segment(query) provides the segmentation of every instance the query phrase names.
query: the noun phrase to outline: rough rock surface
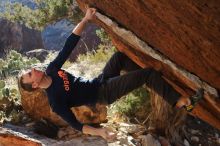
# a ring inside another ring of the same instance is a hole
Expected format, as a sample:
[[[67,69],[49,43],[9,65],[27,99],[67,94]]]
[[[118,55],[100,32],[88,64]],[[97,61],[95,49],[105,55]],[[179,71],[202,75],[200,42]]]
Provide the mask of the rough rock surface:
[[[111,130],[117,133],[117,138],[115,141],[107,143],[103,138],[85,135],[75,130],[69,126],[60,128],[59,129],[57,137],[53,139],[45,137],[46,136],[36,134],[33,130],[33,126],[34,122],[29,122],[24,125],[20,125],[18,126],[7,123],[0,127],[0,146],[21,146],[26,145],[30,146],[33,145],[56,146],[70,146],[74,145],[81,146],[113,146],[139,146],[143,145],[151,146],[156,145],[167,146],[171,146],[169,140],[161,136],[153,134],[146,129],[145,126],[138,124],[132,124],[129,122],[125,122],[119,121],[113,116],[109,117],[109,122],[100,125]],[[220,146],[219,139],[220,132],[203,122],[198,119],[194,119],[190,115],[187,120],[187,130],[186,128],[187,136],[182,145],[186,144],[195,146],[200,145]],[[196,142],[191,140],[191,137],[195,137],[195,136],[199,138],[199,141]]]
[[[29,126],[17,126],[9,124],[6,124],[2,127],[0,127],[0,146],[10,145],[17,146],[28,144],[31,146],[33,145],[56,146],[70,146],[74,145],[81,146],[122,146],[140,146],[142,141],[144,141],[144,139],[145,135],[141,135],[146,132],[146,130],[143,126],[129,123],[120,123],[111,121],[111,122],[101,125],[116,132],[117,134],[117,139],[113,141],[109,142],[100,137],[95,136],[91,136],[85,135],[74,130],[70,127],[66,127],[60,128],[58,134],[57,138],[51,139],[46,137],[42,135],[39,135],[33,132],[33,129]],[[148,140],[150,140],[149,137]]]
[[[65,139],[52,139],[33,133],[30,128],[25,127],[13,126],[12,125],[7,127],[0,127],[0,146],[74,146],[72,145],[81,146],[107,146],[107,142],[99,137],[89,137],[85,135],[84,135],[80,137],[74,136],[73,134],[69,133],[69,137],[71,138]],[[72,135],[73,137],[70,136]]]
[[[16,23],[8,22],[10,21],[0,19],[0,28],[1,26],[0,33],[1,36],[0,41],[0,57],[1,57],[11,49],[14,49],[21,53],[24,52],[38,48],[44,48],[41,36],[41,33],[38,31],[31,29],[28,28],[23,25],[20,25]]]
[[[205,89],[205,99],[198,105],[196,107],[192,114],[199,117],[213,126],[220,129],[220,101],[218,93],[220,86],[220,53],[219,49],[220,45],[219,41],[220,35],[219,26],[220,28],[220,19],[219,15],[220,11],[220,2],[216,0],[206,2],[195,0],[197,1],[156,1],[152,0],[148,1],[142,1],[124,0],[120,1],[114,0],[110,1],[104,0],[77,0],[81,9],[84,10],[86,4],[94,6],[98,9],[97,18],[95,22],[105,29],[110,35],[114,43],[118,49],[126,54],[142,67],[153,67],[163,73],[163,77],[177,90],[182,94],[186,96],[192,95],[196,89],[201,87]]]
[[[24,109],[33,119],[38,120],[42,118],[44,118],[50,121],[59,126],[66,126],[67,124],[64,120],[60,118],[57,114],[53,112],[49,105],[47,96],[45,91],[41,89],[39,89],[33,92],[28,92],[19,87],[20,92],[21,96],[21,100],[22,106]],[[96,124],[99,123],[106,122],[106,120],[107,110],[105,105],[96,104],[96,106],[85,106],[75,107],[71,108],[77,119],[82,123],[92,123]]]

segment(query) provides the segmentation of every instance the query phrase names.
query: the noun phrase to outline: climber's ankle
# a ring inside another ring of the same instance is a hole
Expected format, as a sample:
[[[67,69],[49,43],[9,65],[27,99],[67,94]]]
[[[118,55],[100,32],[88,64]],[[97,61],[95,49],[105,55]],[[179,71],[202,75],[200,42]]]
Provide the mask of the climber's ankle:
[[[179,109],[180,108],[185,107],[183,106],[187,106],[191,104],[191,102],[189,98],[185,97],[182,96],[177,102],[175,106],[175,107]]]

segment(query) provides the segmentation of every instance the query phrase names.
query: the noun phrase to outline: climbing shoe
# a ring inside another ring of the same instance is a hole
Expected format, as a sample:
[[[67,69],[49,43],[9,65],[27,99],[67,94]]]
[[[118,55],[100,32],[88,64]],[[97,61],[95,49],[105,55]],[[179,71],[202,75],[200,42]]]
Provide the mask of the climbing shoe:
[[[191,112],[194,108],[197,103],[204,97],[204,89],[201,88],[197,90],[195,95],[194,95],[189,98],[191,102],[191,104],[186,106],[185,107],[185,108],[187,112]]]

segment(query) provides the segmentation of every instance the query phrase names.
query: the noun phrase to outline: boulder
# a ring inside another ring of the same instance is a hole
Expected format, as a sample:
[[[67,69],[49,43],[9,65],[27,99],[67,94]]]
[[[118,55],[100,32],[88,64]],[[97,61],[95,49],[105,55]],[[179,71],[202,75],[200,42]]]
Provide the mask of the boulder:
[[[68,125],[62,118],[52,111],[52,110],[49,105],[47,96],[45,90],[41,89],[38,89],[32,92],[29,92],[22,89],[19,84],[19,89],[21,96],[21,100],[22,106],[26,113],[31,117],[36,120],[40,120],[42,118],[46,119],[55,124],[59,126],[66,126]],[[97,104],[95,105],[97,106],[85,106],[75,107],[71,108],[71,109],[76,117],[81,123],[90,124],[98,124],[104,122],[106,122],[107,109],[105,105]]]
[[[26,52],[26,56],[29,57],[33,58],[34,57],[41,61],[42,63],[44,61],[49,53],[47,50],[43,49],[36,49],[34,50],[33,50]]]
[[[152,67],[162,72],[164,78],[178,91],[185,96],[189,96],[195,93],[198,88],[205,88],[205,99],[200,102],[195,108],[191,114],[200,118],[217,128],[220,129],[220,99],[218,93],[220,89],[220,53],[219,49],[220,45],[219,41],[220,35],[219,29],[220,25],[220,8],[218,6],[220,2],[216,0],[205,2],[196,0],[192,2],[186,1],[153,1],[155,0],[145,1],[122,0],[120,1],[114,0],[110,1],[106,0],[77,0],[80,7],[85,12],[85,5],[91,5],[97,8],[98,12],[96,15],[97,17],[94,22],[105,29],[111,37],[113,42],[117,49],[125,54],[142,67]]]
[[[42,136],[35,133],[29,128],[25,127],[10,125],[11,126],[0,127],[0,146],[70,146],[74,145],[81,146],[106,146],[108,145],[106,141],[100,137],[89,137],[85,135],[71,137],[72,134],[71,133],[67,133],[68,135],[69,136],[62,139],[56,138],[58,139],[53,139]]]

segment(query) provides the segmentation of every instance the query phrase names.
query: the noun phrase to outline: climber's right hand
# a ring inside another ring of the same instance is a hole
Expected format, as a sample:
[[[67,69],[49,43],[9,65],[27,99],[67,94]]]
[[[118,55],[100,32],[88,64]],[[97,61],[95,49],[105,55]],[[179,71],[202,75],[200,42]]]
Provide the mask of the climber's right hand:
[[[84,125],[82,131],[84,134],[88,134],[96,136],[100,136],[109,142],[111,142],[115,140],[116,138],[116,133],[112,132],[113,131],[106,129],[108,128],[96,128],[88,125]]]

